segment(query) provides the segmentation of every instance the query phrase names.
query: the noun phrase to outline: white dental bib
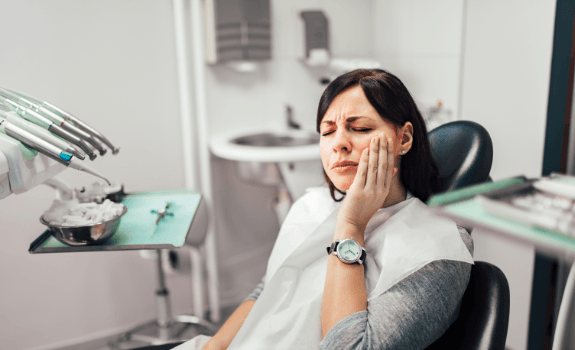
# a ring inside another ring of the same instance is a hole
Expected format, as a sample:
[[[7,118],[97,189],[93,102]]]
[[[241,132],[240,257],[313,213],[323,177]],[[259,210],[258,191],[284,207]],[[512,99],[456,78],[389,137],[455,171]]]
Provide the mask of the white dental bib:
[[[264,289],[228,349],[318,349],[322,339],[321,320],[321,308],[328,256],[326,249],[332,242],[336,226],[337,213],[341,204],[334,202],[326,188],[313,188],[294,204],[284,222],[268,262]],[[430,262],[442,259],[461,261],[473,264],[473,259],[460,237],[457,227],[453,221],[433,214],[419,199],[413,197],[390,207],[378,210],[368,224],[365,234],[365,247],[367,255],[365,266],[366,291],[369,301],[379,296],[394,285]]]

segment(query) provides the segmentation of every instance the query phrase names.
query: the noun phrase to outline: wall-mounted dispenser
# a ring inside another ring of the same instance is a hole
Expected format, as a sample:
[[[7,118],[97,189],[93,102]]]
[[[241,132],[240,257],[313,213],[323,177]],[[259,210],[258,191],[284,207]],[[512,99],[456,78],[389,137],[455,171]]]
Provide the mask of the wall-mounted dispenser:
[[[316,66],[327,65],[330,59],[328,19],[322,11],[315,10],[313,11],[302,11],[300,14],[305,24],[305,53],[306,57],[304,61],[311,66]]]
[[[206,61],[211,64],[224,62],[251,61],[267,60],[271,58],[271,31],[270,0],[208,0],[204,3],[206,35]]]

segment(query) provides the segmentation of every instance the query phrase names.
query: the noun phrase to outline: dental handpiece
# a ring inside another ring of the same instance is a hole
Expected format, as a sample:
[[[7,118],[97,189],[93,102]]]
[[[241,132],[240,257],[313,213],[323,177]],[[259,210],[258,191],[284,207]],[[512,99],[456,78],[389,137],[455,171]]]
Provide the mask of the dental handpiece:
[[[81,120],[71,114],[48,102],[40,100],[29,95],[13,90],[8,90],[11,92],[21,97],[29,100],[35,103],[39,106],[43,107],[70,122],[74,125],[79,128],[98,139],[102,142],[112,150],[112,154],[116,155],[119,151],[119,148],[117,148],[102,134]]]
[[[8,90],[2,89],[0,87],[0,96],[1,96],[21,106],[32,110],[48,119],[65,130],[73,134],[92,145],[96,149],[99,151],[100,155],[104,155],[106,153],[106,149],[89,134],[80,129],[68,122],[64,119],[46,108],[39,105]]]
[[[4,117],[8,122],[52,144],[67,152],[72,154],[78,158],[84,161],[85,157],[81,152],[77,150],[65,141],[55,136],[48,131],[38,126],[23,119],[13,111],[6,110],[3,105],[0,105],[0,117]]]
[[[9,99],[6,99],[2,102],[9,108],[28,121],[41,127],[77,146],[85,153],[89,156],[90,160],[94,160],[97,156],[88,145],[84,143],[84,141],[75,135],[65,130],[48,119],[32,110],[28,108],[23,107]]]
[[[8,122],[6,119],[0,118],[0,132],[1,132],[19,141],[25,145],[51,158],[64,165],[78,170],[83,171],[103,179],[109,184],[112,185],[105,177],[89,167],[74,157],[74,155],[60,149],[56,146]]]

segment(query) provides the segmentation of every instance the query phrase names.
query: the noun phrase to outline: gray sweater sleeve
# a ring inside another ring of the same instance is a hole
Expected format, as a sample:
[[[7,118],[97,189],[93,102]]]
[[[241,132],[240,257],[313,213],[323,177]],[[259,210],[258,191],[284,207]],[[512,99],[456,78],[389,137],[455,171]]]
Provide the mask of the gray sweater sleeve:
[[[321,349],[420,349],[424,349],[440,337],[449,327],[458,316],[460,303],[470,278],[471,265],[460,261],[438,260],[426,265],[397,284],[378,297],[368,302],[367,310],[355,313],[341,320],[332,327],[320,344]],[[460,235],[469,251],[473,255],[473,241],[465,229],[459,228]]]

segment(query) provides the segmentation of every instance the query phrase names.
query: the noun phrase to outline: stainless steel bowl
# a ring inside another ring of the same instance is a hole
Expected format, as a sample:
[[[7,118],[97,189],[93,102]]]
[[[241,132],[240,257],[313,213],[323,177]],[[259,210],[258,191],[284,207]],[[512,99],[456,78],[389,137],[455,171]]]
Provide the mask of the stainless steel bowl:
[[[113,219],[87,226],[64,226],[52,225],[45,221],[41,215],[40,222],[48,227],[52,234],[58,241],[71,246],[80,246],[101,244],[114,235],[119,226],[121,218],[127,213],[127,207],[124,206],[121,215]]]

